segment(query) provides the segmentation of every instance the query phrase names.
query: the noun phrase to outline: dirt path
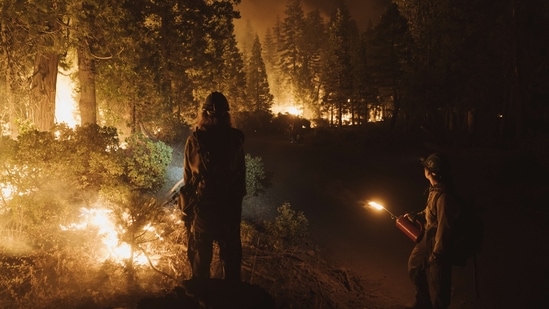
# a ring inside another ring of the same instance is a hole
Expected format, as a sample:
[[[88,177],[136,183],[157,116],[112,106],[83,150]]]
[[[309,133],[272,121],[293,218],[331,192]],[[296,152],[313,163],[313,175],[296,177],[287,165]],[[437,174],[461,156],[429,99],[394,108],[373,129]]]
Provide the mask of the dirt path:
[[[426,198],[422,193],[428,184],[424,179],[418,158],[432,150],[422,147],[396,147],[382,143],[370,144],[361,140],[335,142],[330,145],[311,144],[306,140],[304,144],[292,144],[280,137],[247,136],[247,153],[262,157],[266,170],[273,172],[273,185],[266,197],[273,206],[289,201],[293,208],[304,212],[309,221],[312,239],[324,247],[325,252],[334,263],[355,272],[360,277],[367,299],[371,300],[369,308],[400,308],[413,300],[413,288],[406,274],[407,258],[414,244],[397,229],[388,215],[363,208],[358,202],[373,198],[380,201],[396,215],[422,209]],[[526,248],[519,235],[510,235],[504,220],[514,220],[509,213],[499,213],[502,217],[490,216],[486,218],[487,231],[483,251],[477,261],[478,270],[476,283],[472,260],[463,268],[455,268],[454,273],[452,308],[515,308],[526,303],[537,304],[543,302],[536,292],[548,283],[542,276],[548,274],[547,266],[538,252],[527,264],[521,263],[522,271],[515,270],[511,265],[516,265],[520,252],[509,250],[507,240],[514,239],[522,250],[533,251]],[[479,163],[454,167],[457,183],[462,182],[462,192],[473,196],[490,211],[499,206],[498,201],[502,200],[502,188],[493,185],[497,170],[493,165],[487,167]],[[544,237],[534,231],[548,230],[538,219],[527,226],[526,230],[532,233],[534,243]],[[486,154],[455,152],[462,162],[478,162],[477,157],[487,158]],[[536,270],[540,271],[532,282],[527,280],[528,273],[535,274]],[[519,281],[520,286],[509,285],[509,281]],[[477,288],[481,297],[476,296]]]

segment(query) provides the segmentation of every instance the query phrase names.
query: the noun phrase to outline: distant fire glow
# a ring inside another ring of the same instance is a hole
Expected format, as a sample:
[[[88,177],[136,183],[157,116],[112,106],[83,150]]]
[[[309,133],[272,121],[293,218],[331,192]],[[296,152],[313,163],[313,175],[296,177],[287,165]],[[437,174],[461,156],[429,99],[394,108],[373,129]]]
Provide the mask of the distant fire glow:
[[[75,97],[75,92],[76,86],[74,82],[71,78],[72,73],[76,71],[75,59],[76,59],[73,52],[69,52],[67,57],[72,59],[70,62],[73,66],[65,71],[60,71],[57,76],[56,95],[56,100],[55,119],[57,123],[64,123],[73,128],[81,123],[77,111],[77,105]]]
[[[101,249],[96,253],[98,261],[101,262],[111,259],[121,264],[132,257],[132,248],[129,244],[120,240],[118,230],[122,227],[117,227],[112,216],[112,211],[105,208],[82,208],[79,222],[72,223],[66,226],[62,225],[61,228],[64,231],[96,230],[98,236],[101,240]],[[133,255],[133,263],[136,265],[144,265],[148,264],[147,258],[142,252],[134,250]],[[152,232],[159,238],[154,229],[149,223],[143,230],[145,232]],[[158,261],[158,257],[149,257],[154,265]]]
[[[300,114],[300,112],[298,108],[294,106],[291,106],[290,108],[289,106],[287,112],[292,115],[295,115],[296,116]]]

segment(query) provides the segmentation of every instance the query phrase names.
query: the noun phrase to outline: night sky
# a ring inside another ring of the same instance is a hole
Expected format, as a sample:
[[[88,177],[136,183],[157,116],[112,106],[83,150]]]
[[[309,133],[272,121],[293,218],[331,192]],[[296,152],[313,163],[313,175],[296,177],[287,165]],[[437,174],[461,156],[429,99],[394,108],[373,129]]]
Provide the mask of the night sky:
[[[273,26],[278,15],[282,20],[284,16],[284,10],[286,6],[287,0],[242,0],[241,4],[237,8],[241,13],[241,20],[237,23],[243,23],[249,20],[256,31],[262,36],[266,29]],[[350,12],[352,17],[356,22],[361,31],[365,31],[370,19],[375,26],[378,21],[385,4],[391,0],[344,0]],[[305,13],[317,7],[324,16],[326,21],[335,6],[336,0],[300,0]]]

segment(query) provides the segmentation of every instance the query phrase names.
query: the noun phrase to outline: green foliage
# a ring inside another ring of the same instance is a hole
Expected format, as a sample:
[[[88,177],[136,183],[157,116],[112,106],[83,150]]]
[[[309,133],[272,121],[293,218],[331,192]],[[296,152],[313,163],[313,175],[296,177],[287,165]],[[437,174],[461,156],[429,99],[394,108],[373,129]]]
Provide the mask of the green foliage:
[[[269,243],[276,249],[282,249],[288,246],[296,245],[303,241],[308,235],[308,228],[309,226],[308,221],[303,212],[298,212],[292,209],[290,203],[286,202],[277,208],[278,214],[274,221],[266,222],[266,229],[268,237],[270,237]]]
[[[141,189],[157,190],[164,184],[167,167],[171,161],[172,149],[164,143],[160,141],[155,142],[138,133],[129,137],[126,141],[127,145],[124,151],[124,157],[125,175],[132,186]]]
[[[265,173],[263,162],[261,157],[253,157],[249,154],[245,154],[246,168],[246,187],[248,196],[256,196],[261,193],[263,193],[266,188],[270,186],[270,180],[266,172]]]

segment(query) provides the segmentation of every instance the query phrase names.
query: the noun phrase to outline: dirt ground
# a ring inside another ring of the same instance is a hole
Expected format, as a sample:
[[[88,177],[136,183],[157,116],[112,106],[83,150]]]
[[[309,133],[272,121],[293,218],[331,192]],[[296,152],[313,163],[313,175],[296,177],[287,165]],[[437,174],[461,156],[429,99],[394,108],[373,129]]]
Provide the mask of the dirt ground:
[[[451,308],[541,308],[549,305],[547,298],[549,268],[546,262],[548,228],[546,224],[549,187],[545,162],[537,155],[522,151],[481,148],[442,148],[412,139],[373,139],[354,132],[338,135],[327,131],[306,137],[303,143],[291,143],[282,136],[247,135],[246,152],[262,158],[266,170],[273,173],[273,184],[266,194],[248,203],[244,210],[246,216],[271,216],[276,206],[288,201],[294,209],[304,212],[310,223],[312,247],[286,260],[301,259],[301,282],[294,277],[273,279],[269,286],[264,286],[267,291],[275,290],[272,282],[287,281],[294,284],[295,293],[318,293],[318,289],[297,285],[322,284],[334,290],[323,293],[333,297],[315,297],[316,304],[307,304],[311,308],[401,308],[413,301],[413,288],[406,274],[407,258],[414,245],[396,226],[387,213],[374,211],[363,206],[366,200],[380,201],[395,215],[423,209],[426,197],[423,193],[428,185],[418,161],[420,157],[434,151],[444,151],[450,155],[457,187],[464,197],[475,200],[475,205],[483,210],[485,232],[482,252],[464,267],[455,267]],[[319,268],[302,266],[315,260]],[[335,275],[332,279],[320,280],[328,273]],[[298,274],[289,268],[286,273],[281,265],[281,274],[287,273]],[[337,303],[337,297],[347,298]],[[293,308],[301,308],[297,303]]]

